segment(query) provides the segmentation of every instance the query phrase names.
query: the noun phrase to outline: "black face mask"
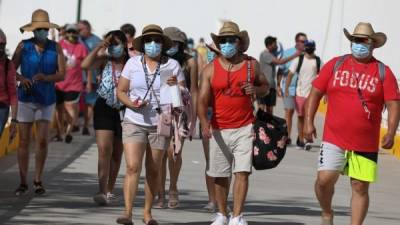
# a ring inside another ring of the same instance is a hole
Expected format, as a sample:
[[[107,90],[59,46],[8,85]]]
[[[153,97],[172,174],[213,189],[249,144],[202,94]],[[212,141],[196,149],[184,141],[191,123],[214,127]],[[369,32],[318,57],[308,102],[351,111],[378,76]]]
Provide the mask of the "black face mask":
[[[305,51],[307,54],[313,54],[315,52],[315,48],[306,48]]]

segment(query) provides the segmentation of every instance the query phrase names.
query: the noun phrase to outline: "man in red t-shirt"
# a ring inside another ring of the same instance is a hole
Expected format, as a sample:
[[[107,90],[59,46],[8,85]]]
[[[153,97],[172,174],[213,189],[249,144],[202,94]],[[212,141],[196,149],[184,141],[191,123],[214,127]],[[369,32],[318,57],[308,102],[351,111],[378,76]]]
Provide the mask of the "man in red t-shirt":
[[[313,123],[318,104],[323,95],[327,95],[328,103],[328,110],[326,115],[323,139],[319,160],[318,174],[315,186],[315,191],[322,209],[322,225],[333,225],[333,211],[331,206],[334,190],[334,186],[340,174],[344,173],[350,177],[352,190],[351,207],[351,225],[362,225],[368,210],[369,197],[368,192],[369,184],[376,181],[380,126],[382,117],[382,111],[385,105],[388,111],[388,130],[381,143],[383,148],[388,149],[394,145],[394,137],[398,126],[400,113],[400,95],[396,79],[389,67],[373,57],[373,50],[384,45],[386,41],[386,35],[382,33],[375,33],[370,23],[358,23],[352,35],[344,28],[344,33],[351,43],[351,50],[352,54],[334,58],[327,63],[321,70],[319,76],[314,80],[313,85],[306,107],[305,135],[307,139],[311,140],[316,131]]]
[[[235,175],[234,190],[234,206],[233,213],[230,219],[229,225],[247,225],[241,213],[248,189],[248,178],[252,168],[252,124],[254,120],[252,104],[252,98],[256,95],[263,97],[268,93],[268,85],[265,76],[261,74],[258,62],[254,59],[250,59],[243,54],[247,50],[249,43],[249,38],[246,31],[240,31],[238,25],[232,22],[225,22],[220,30],[219,35],[211,34],[212,39],[221,52],[221,56],[216,58],[204,68],[201,78],[200,92],[198,100],[198,112],[204,137],[211,138],[210,143],[208,176],[214,177],[216,196],[219,212],[211,225],[226,225],[228,221],[227,216],[227,195],[229,188],[229,178],[233,171]],[[207,119],[207,109],[211,104],[213,111],[211,122]]]

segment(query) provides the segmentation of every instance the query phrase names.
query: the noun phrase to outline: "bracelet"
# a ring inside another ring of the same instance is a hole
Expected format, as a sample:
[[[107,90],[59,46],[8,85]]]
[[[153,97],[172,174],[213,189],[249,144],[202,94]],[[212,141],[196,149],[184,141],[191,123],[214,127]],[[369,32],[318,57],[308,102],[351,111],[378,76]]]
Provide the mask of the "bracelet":
[[[18,120],[14,118],[12,118],[11,121],[13,123],[18,123]]]

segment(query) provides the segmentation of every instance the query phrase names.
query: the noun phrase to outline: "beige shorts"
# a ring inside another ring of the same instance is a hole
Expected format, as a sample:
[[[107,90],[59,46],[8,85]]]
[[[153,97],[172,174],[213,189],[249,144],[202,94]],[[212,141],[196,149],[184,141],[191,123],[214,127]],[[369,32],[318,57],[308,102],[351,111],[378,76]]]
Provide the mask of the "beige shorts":
[[[125,119],[122,123],[122,135],[123,143],[142,143],[149,144],[153,150],[165,150],[168,148],[171,138],[164,137],[157,134],[157,126],[144,126],[136,124],[130,121]]]
[[[207,170],[207,174],[212,177],[229,177],[232,173],[243,172],[247,172],[251,173],[252,169],[252,162],[253,130],[253,126],[254,125],[250,124],[243,127],[234,129],[213,130],[213,134],[210,140],[209,165],[209,169]]]

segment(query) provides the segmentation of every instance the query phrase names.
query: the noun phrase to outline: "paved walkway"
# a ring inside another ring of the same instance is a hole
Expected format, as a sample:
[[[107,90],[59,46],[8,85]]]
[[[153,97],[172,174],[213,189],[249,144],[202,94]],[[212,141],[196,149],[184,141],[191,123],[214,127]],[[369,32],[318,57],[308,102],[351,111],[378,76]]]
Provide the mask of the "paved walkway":
[[[51,143],[45,177],[48,194],[42,197],[35,197],[31,192],[26,196],[19,198],[13,197],[13,192],[18,184],[18,168],[16,162],[16,155],[12,154],[0,159],[0,224],[9,225],[14,224],[27,225],[42,224],[59,224],[72,225],[83,224],[104,225],[115,224],[115,220],[123,211],[122,187],[124,164],[122,166],[115,193],[121,197],[109,207],[97,207],[92,201],[92,196],[97,192],[97,151],[93,137],[83,137],[77,136],[71,145],[56,143]],[[311,152],[297,150],[293,147],[288,148],[286,157],[278,168],[266,171],[255,171],[251,177],[248,199],[245,208],[245,213],[250,225],[319,225],[319,207],[314,195],[313,187],[316,171],[316,160],[318,156],[318,149],[316,145]],[[174,210],[167,209],[161,210],[154,210],[154,215],[163,225],[207,225],[212,215],[201,209],[207,202],[207,195],[203,178],[204,164],[202,146],[198,139],[186,144],[184,151],[184,164],[179,186],[181,191],[181,208]],[[390,155],[383,153],[380,157],[379,182],[371,187],[371,203],[370,212],[366,221],[365,225],[400,225],[400,191],[400,162]],[[342,177],[338,183],[334,203],[336,212],[335,223],[340,225],[349,224],[349,199],[351,193],[348,178]],[[143,203],[143,178],[142,180],[135,209],[134,218],[135,224],[141,224],[141,214]],[[320,131],[322,127],[322,118],[318,117],[318,126]]]

